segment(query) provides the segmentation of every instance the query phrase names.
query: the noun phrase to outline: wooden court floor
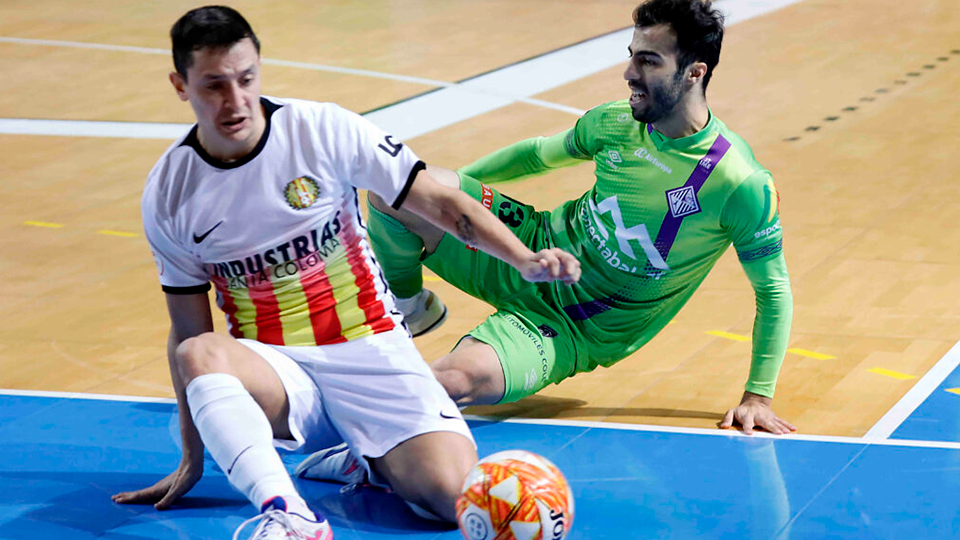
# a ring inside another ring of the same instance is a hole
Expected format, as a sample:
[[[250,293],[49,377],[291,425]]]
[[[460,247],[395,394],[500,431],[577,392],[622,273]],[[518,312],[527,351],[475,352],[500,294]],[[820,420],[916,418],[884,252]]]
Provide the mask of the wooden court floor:
[[[956,180],[960,114],[953,92],[960,82],[960,11],[953,0],[878,1],[806,0],[730,27],[708,96],[713,112],[750,142],[759,160],[772,171],[780,192],[786,254],[795,296],[794,326],[775,401],[775,410],[808,434],[863,436],[960,338],[960,228],[960,184]],[[172,397],[164,347],[169,323],[140,222],[139,200],[146,174],[171,141],[0,134],[0,388]],[[632,1],[527,0],[270,2],[251,0],[231,3],[253,22],[267,58],[455,82],[631,25]],[[170,57],[149,51],[169,48],[167,32],[172,21],[196,3],[103,1],[95,6],[51,0],[4,0],[0,12],[0,118],[138,122],[192,122],[189,107],[178,101],[167,81]],[[611,368],[580,375],[517,404],[474,409],[470,412],[567,419],[710,427],[739,399],[748,368],[753,307],[753,293],[731,251],[723,259],[674,322],[641,351]],[[555,133],[574,124],[573,114],[517,103],[407,141],[426,162],[455,168],[518,139]],[[433,89],[420,83],[267,64],[262,72],[266,94],[336,102],[361,113]],[[589,164],[500,187],[512,197],[548,209],[587,190],[593,179]],[[442,329],[417,341],[428,361],[444,353],[491,309],[440,282],[427,281],[451,307],[451,318]],[[628,95],[618,66],[534,97],[581,110]],[[87,49],[55,44],[50,40],[111,46]]]

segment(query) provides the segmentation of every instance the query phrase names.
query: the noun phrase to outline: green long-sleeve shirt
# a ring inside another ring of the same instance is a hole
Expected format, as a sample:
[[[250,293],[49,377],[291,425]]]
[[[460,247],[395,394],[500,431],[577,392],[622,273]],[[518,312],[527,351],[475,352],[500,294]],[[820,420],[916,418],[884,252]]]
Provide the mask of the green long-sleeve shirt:
[[[746,390],[772,398],[787,344],[792,316],[792,295],[783,254],[778,193],[769,172],[758,163],[746,142],[713,116],[701,132],[679,139],[667,139],[648,125],[634,121],[626,100],[604,104],[587,112],[573,128],[551,137],[525,140],[488,155],[460,171],[486,183],[523,178],[590,159],[595,163],[596,184],[580,198],[565,203],[551,212],[551,234],[555,244],[578,255],[584,273],[578,286],[564,289],[566,306],[590,306],[598,302],[622,314],[613,325],[607,312],[602,327],[593,324],[589,316],[576,321],[584,337],[591,342],[590,363],[579,371],[614,363],[644,345],[676,315],[729,245],[733,245],[757,296],[751,368]],[[575,308],[567,312],[577,318]]]

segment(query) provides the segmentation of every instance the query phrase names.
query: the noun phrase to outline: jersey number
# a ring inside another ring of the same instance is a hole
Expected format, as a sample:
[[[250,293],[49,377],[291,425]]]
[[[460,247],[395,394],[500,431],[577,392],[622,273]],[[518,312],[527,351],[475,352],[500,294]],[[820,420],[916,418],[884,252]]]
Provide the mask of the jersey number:
[[[521,207],[512,208],[511,202],[506,201],[501,203],[498,213],[498,216],[501,221],[512,228],[517,228],[522,224],[524,217],[524,213]]]
[[[394,142],[392,135],[386,135],[384,140],[387,146],[383,144],[379,144],[378,148],[382,149],[392,157],[396,157],[402,149],[403,144],[398,142]]]

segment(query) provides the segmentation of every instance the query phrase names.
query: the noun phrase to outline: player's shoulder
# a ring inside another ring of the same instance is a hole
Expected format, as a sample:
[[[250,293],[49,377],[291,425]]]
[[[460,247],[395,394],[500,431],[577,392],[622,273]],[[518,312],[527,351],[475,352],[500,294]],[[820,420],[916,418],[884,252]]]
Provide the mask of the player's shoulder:
[[[583,116],[591,118],[600,123],[614,122],[620,124],[629,124],[632,117],[632,112],[628,100],[624,99],[608,102],[598,105],[587,111]]]
[[[752,149],[744,138],[732,130],[718,118],[712,118],[716,123],[719,136],[724,138],[730,145],[723,160],[726,176],[737,186],[745,182],[765,183],[771,177],[770,173],[757,159]]]
[[[262,97],[277,108],[274,115],[280,121],[294,122],[331,123],[336,124],[355,120],[359,115],[335,103],[329,102],[319,102],[310,100],[291,98],[280,98],[269,96]]]
[[[189,168],[189,161],[195,154],[185,142],[191,137],[196,137],[197,124],[194,124],[191,129],[176,140],[169,146],[153,166],[148,174],[141,201],[142,206],[146,207],[150,204],[156,204],[169,197],[170,193],[178,188],[183,182],[185,169]]]

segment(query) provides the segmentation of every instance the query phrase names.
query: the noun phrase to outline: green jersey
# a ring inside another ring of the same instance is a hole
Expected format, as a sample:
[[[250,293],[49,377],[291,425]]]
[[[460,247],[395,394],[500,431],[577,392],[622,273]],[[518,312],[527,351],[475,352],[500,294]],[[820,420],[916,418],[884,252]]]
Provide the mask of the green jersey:
[[[595,163],[596,183],[586,194],[543,215],[549,243],[574,253],[581,262],[582,278],[574,287],[552,282],[550,291],[537,293],[559,309],[574,334],[575,372],[607,366],[631,354],[657,334],[679,311],[726,249],[733,244],[757,294],[757,319],[754,326],[753,360],[747,390],[771,397],[788,338],[793,303],[783,258],[778,195],[769,172],[758,163],[748,145],[712,114],[705,128],[688,137],[672,140],[633,118],[627,100],[604,104],[587,112],[572,129],[550,138],[529,139],[496,152],[459,171],[484,183],[520,178],[589,159]]]
[[[627,101],[617,101],[590,110],[565,137],[565,149],[571,157],[594,160],[597,182],[582,196],[552,211],[551,228],[556,245],[574,252],[582,262],[583,275],[579,286],[568,290],[574,296],[564,309],[571,318],[583,321],[587,335],[596,335],[598,343],[609,342],[610,334],[637,333],[637,311],[645,312],[641,317],[659,319],[629,343],[630,353],[659,331],[687,300],[731,242],[744,263],[777,257],[782,248],[777,192],[769,172],[756,161],[748,145],[713,115],[704,129],[689,137],[668,140],[648,125],[634,121]],[[589,321],[596,313],[612,309],[623,313],[622,324],[593,328]],[[604,364],[622,357],[625,343],[619,338],[597,362]]]

